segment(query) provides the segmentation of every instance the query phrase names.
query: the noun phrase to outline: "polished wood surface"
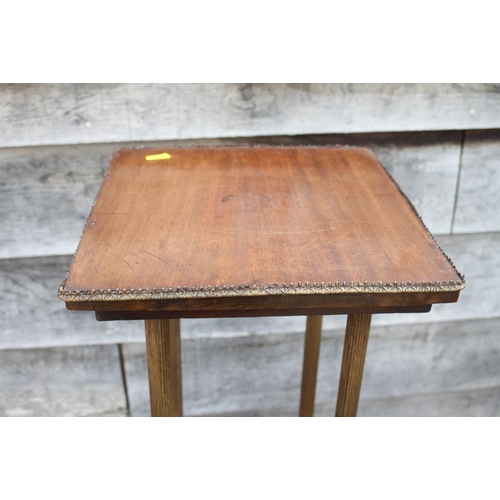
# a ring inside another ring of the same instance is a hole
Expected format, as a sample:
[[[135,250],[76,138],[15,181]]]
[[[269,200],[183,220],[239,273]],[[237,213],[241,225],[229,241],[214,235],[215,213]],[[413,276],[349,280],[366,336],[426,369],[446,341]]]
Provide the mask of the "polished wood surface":
[[[347,321],[339,385],[339,389],[337,398],[336,413],[336,417],[356,417],[363,374],[371,320],[371,314],[360,314],[358,315],[349,315]]]
[[[217,289],[212,309],[223,308],[229,298],[241,303],[252,303],[253,296],[230,297],[239,286],[246,295],[271,293],[277,297],[256,305],[254,313],[276,308],[285,294],[298,295],[292,307],[301,303],[304,298],[298,285],[315,284],[312,294],[323,292],[322,283],[388,283],[394,291],[398,284],[437,283],[436,293],[424,290],[427,305],[434,303],[432,296],[439,295],[439,284],[460,283],[461,278],[429,234],[404,196],[370,151],[362,148],[299,147],[207,148],[124,150],[115,155],[89,219],[73,263],[60,294],[63,300],[71,294],[99,292],[92,297],[93,302],[67,303],[69,309],[97,309],[106,300],[115,304],[107,311],[131,309],[120,305],[122,290],[128,290],[128,303],[136,300],[145,303],[143,290],[171,290],[181,298],[187,295],[186,310],[194,304],[200,289]],[[169,152],[170,159],[147,161],[146,156]],[[419,296],[415,293],[391,293],[393,304],[398,304],[397,295]],[[444,291],[450,301],[456,301],[459,293]],[[345,300],[358,295],[350,290]],[[170,301],[165,299],[165,309],[169,309]],[[365,293],[369,306],[371,294]],[[338,300],[332,297],[330,307]]]
[[[180,330],[180,322],[177,318],[167,320],[149,320],[145,322],[147,357],[150,393],[151,417],[179,417],[183,415],[182,386],[181,347]]]
[[[317,377],[321,339],[322,325],[323,316],[308,316],[307,319],[304,346],[304,354],[302,374],[301,395],[299,412],[299,416],[304,417],[310,417],[314,416],[314,409]]]

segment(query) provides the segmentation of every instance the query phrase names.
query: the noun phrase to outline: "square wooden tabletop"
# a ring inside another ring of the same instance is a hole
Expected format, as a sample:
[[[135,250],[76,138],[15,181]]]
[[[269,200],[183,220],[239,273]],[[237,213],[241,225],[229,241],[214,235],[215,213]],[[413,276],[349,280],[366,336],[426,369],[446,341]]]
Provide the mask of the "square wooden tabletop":
[[[308,147],[211,147],[121,150],[113,158],[87,222],[72,265],[59,290],[59,296],[69,308],[101,311],[100,319],[264,315],[429,310],[432,303],[456,301],[465,282],[424,226],[410,203],[370,150],[359,148]]]

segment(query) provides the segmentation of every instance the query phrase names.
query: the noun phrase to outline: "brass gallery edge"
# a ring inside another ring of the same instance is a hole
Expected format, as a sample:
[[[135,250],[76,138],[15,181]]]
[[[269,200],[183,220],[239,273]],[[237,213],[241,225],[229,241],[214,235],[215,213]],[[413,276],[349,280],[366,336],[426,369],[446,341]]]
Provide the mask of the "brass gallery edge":
[[[190,287],[183,287],[152,289],[120,289],[69,291],[64,289],[64,281],[59,288],[58,297],[65,302],[91,301],[118,301],[141,300],[155,300],[189,298],[223,297],[282,295],[354,293],[388,293],[445,292],[458,291],[465,288],[465,281],[449,281],[451,282],[393,283],[386,282],[344,283],[337,282],[321,283],[299,283],[266,285],[262,286],[248,285],[224,286]]]

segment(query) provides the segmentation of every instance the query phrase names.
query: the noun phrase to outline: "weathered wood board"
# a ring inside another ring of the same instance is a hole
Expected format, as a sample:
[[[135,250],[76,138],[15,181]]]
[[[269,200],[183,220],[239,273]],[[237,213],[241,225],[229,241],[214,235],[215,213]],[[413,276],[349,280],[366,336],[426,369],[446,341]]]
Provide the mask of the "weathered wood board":
[[[36,145],[159,140],[198,138],[337,133],[500,128],[500,116],[497,111],[500,104],[500,86],[496,84],[65,84],[2,84],[0,88],[0,147]]]
[[[101,346],[26,350],[0,350],[0,416],[123,416],[127,414],[126,399],[117,346]]]
[[[474,389],[462,391],[450,391],[438,393],[411,395],[392,398],[370,399],[360,399],[357,417],[491,417],[500,417],[500,386],[482,389]],[[238,416],[253,417],[257,416],[276,417],[288,416],[293,417],[297,415],[296,408],[285,407],[281,408],[263,409],[257,408],[252,410],[218,414],[215,416]],[[316,406],[315,417],[332,417],[332,405],[320,404]]]
[[[143,323],[139,321],[97,322],[92,313],[65,310],[63,302],[56,298],[56,290],[68,267],[71,258],[66,256],[25,259],[14,259],[0,260],[0,349],[56,346],[61,345],[83,345],[140,342],[144,340]],[[447,253],[452,256],[459,270],[465,273],[467,285],[457,304],[434,305],[429,314],[374,315],[373,325],[431,322],[448,320],[498,317],[500,309],[500,296],[498,290],[500,279],[500,233],[485,234],[440,236],[439,241]],[[201,319],[184,321],[183,336],[190,338],[213,338],[231,336],[264,335],[273,333],[302,332],[305,326],[304,318],[300,317],[269,318]],[[330,316],[325,318],[324,324],[326,329],[339,328],[345,324],[345,316]]]
[[[69,312],[65,308],[64,303],[57,298],[57,288],[65,274],[71,260],[70,256],[27,259],[0,260],[0,349],[11,349],[75,345],[112,344],[131,340],[140,341],[144,339],[143,325],[139,322],[98,323],[92,313]]]
[[[83,225],[104,176],[105,169],[113,150],[111,145],[96,146],[74,146],[55,148],[38,148],[0,149],[0,232],[2,236],[0,243],[0,258],[70,254],[74,253],[82,231]]]
[[[462,161],[456,211],[453,229],[453,233],[470,233],[475,232],[500,231],[500,130],[491,131],[467,131],[462,156]]]
[[[110,144],[0,149],[0,258],[23,257],[72,254],[75,250],[83,228],[84,221],[90,210],[113,152],[120,147],[152,146],[159,143]],[[265,137],[219,140],[188,141],[161,143],[168,145],[249,143],[294,144],[339,144],[363,146],[371,148],[407,194],[432,232],[439,233],[449,233],[451,226],[460,154],[461,132],[456,132],[332,135],[288,137]]]
[[[440,393],[412,395],[395,398],[381,399],[360,401],[358,412],[358,416],[366,416],[381,417],[385,416],[398,417],[412,416],[417,417],[500,417],[500,386],[488,388],[459,391],[452,391]]]
[[[361,414],[368,415],[372,407],[375,414],[389,414],[393,407],[398,415],[422,414],[427,409],[435,414],[469,414],[474,411],[467,403],[467,395],[474,391],[477,405],[481,399],[480,390],[486,390],[488,402],[478,414],[498,415],[500,373],[497,368],[500,361],[500,321],[495,320],[451,322],[373,328],[369,342],[361,398]],[[278,334],[264,337],[258,336],[220,339],[196,339],[184,341],[182,348],[183,364],[184,407],[186,415],[242,414],[255,412],[259,414],[297,414],[299,401],[300,375],[302,364],[303,334]],[[317,402],[320,414],[334,414],[344,330],[324,331],[321,349],[317,391]],[[127,382],[132,415],[147,415],[149,411],[145,349],[143,344],[130,344],[123,347]],[[419,400],[428,401],[421,411],[417,408]],[[385,400],[393,401],[384,413],[383,405]],[[438,394],[444,394],[440,404],[434,404]]]

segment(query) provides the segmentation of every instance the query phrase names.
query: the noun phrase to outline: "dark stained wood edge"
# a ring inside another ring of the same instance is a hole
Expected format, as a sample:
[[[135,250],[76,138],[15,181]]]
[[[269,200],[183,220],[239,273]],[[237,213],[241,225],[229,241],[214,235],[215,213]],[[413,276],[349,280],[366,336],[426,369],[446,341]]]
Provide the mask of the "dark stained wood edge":
[[[358,307],[364,309],[370,308],[381,312],[389,307],[405,307],[457,302],[459,295],[458,290],[453,292],[373,293],[356,293],[312,295],[279,295],[244,297],[224,297],[195,299],[191,298],[181,299],[151,300],[67,302],[66,307],[70,310],[119,311],[167,311],[171,313],[182,311],[207,311],[208,313],[238,311],[261,311],[270,310],[277,311],[297,308],[304,309],[324,309],[334,311],[329,314],[342,314],[352,308]]]
[[[102,321],[164,319],[187,318],[194,319],[198,318],[249,317],[280,316],[336,315],[355,314],[370,313],[368,314],[387,313],[425,313],[431,310],[432,305],[428,304],[423,304],[425,305],[400,307],[389,306],[376,308],[357,306],[359,307],[348,307],[333,309],[331,308],[309,309],[297,307],[286,309],[269,309],[261,310],[257,309],[235,310],[185,310],[169,311],[165,310],[153,311],[95,311],[96,319]]]

